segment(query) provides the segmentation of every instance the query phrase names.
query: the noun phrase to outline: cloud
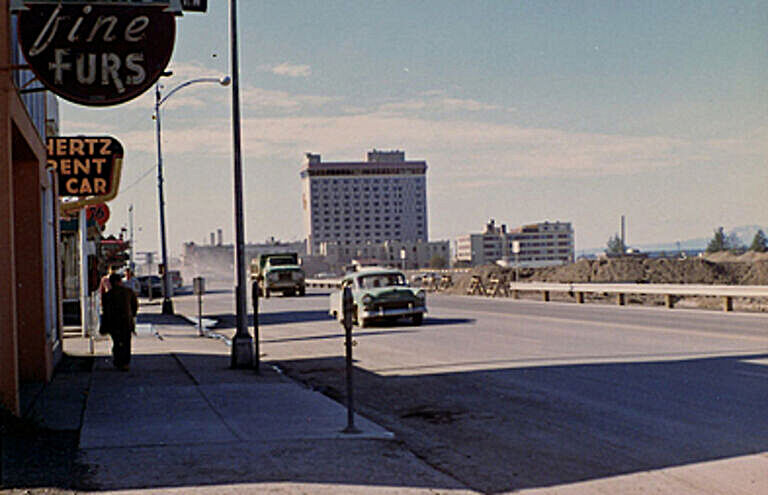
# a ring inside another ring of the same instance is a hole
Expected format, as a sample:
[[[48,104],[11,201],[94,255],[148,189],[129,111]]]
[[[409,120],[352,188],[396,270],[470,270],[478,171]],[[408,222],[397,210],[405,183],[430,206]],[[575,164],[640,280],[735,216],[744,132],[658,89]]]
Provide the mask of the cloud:
[[[310,65],[303,65],[291,64],[286,62],[270,68],[270,70],[273,74],[290,77],[309,77],[312,73]]]
[[[663,136],[639,136],[578,132],[560,129],[526,127],[515,123],[479,120],[474,113],[503,108],[471,99],[454,98],[440,91],[434,91],[417,98],[365,108],[345,106],[345,101],[332,97],[296,94],[247,86],[241,93],[243,107],[248,110],[242,119],[244,152],[247,157],[299,164],[303,151],[321,153],[326,160],[355,160],[372,148],[406,150],[409,158],[427,160],[432,170],[441,170],[434,183],[451,182],[459,187],[475,184],[497,184],[526,177],[565,177],[626,175],[666,168],[761,160],[768,152],[768,129],[762,128],[743,135],[712,140],[678,138]],[[168,108],[175,106],[197,109],[195,113],[165,121],[163,131],[163,153],[204,153],[208,155],[231,155],[231,125],[228,114],[228,92],[208,89],[201,84],[169,99]],[[125,108],[137,110],[136,126],[124,120],[106,123],[65,121],[65,131],[112,133],[124,142],[127,152],[154,150],[154,127],[148,120],[152,110],[153,95],[147,94]],[[457,110],[438,119],[429,110]]]
[[[431,92],[424,93],[422,98],[412,99],[398,102],[386,103],[380,106],[379,110],[383,112],[399,113],[408,112],[478,112],[502,110],[510,111],[511,109],[471,99],[457,98],[445,96],[442,92]]]
[[[254,87],[249,87],[241,90],[241,100],[244,107],[251,109],[270,109],[297,110],[306,107],[318,107],[337,100],[332,97],[308,95],[299,95],[277,90],[270,90]]]

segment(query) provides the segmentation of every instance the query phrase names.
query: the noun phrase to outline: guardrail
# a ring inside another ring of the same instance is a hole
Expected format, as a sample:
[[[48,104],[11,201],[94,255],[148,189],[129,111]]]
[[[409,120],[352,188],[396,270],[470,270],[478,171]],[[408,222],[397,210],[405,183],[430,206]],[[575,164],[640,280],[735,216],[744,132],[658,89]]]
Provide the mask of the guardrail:
[[[329,288],[336,289],[340,288],[341,284],[341,278],[335,279],[306,279],[305,282],[306,287],[317,288]]]
[[[626,294],[661,295],[665,296],[665,303],[668,308],[673,308],[677,297],[690,296],[701,296],[722,297],[723,311],[733,311],[733,297],[768,297],[768,286],[740,286],[706,285],[664,284],[620,284],[566,283],[562,284],[554,283],[539,283],[535,282],[525,283],[510,282],[508,287],[514,298],[517,291],[528,291],[541,292],[543,301],[549,301],[551,292],[567,292],[575,295],[578,303],[584,303],[584,294],[593,293],[612,294],[616,296],[617,304],[626,305]]]
[[[543,301],[549,301],[551,293],[557,292],[574,294],[578,303],[585,303],[585,293],[615,295],[617,305],[626,305],[626,298],[627,294],[652,295],[661,295],[665,297],[665,304],[667,308],[673,309],[677,298],[688,296],[706,296],[722,298],[722,307],[724,311],[733,311],[733,298],[740,297],[763,297],[768,298],[768,286],[742,286],[675,284],[643,284],[621,283],[606,284],[596,283],[552,283],[530,282],[509,282],[508,287],[511,297],[516,298],[518,292],[541,292]],[[306,279],[306,287],[339,289],[342,279]]]

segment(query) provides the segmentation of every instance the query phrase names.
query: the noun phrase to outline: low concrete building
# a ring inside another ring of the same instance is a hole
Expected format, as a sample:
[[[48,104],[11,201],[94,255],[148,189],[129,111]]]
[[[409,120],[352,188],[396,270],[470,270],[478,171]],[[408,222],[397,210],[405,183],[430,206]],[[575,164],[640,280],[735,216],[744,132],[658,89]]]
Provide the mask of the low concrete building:
[[[543,222],[525,225],[508,231],[506,225],[497,225],[491,218],[482,233],[465,235],[457,239],[456,254],[456,261],[468,263],[472,266],[495,263],[533,267],[560,265],[574,261],[574,232],[570,222]],[[515,246],[519,247],[519,252],[515,254]]]
[[[186,274],[188,278],[210,272],[233,273],[234,268],[234,245],[221,243],[221,236],[219,236],[219,243],[214,243],[214,237],[210,245],[197,244],[193,242],[188,242],[184,244],[182,259],[182,269]],[[277,241],[271,241],[264,243],[251,243],[245,245],[244,256],[247,262],[261,254],[277,252],[296,252],[302,258],[306,253],[306,245],[304,241],[285,242]]]

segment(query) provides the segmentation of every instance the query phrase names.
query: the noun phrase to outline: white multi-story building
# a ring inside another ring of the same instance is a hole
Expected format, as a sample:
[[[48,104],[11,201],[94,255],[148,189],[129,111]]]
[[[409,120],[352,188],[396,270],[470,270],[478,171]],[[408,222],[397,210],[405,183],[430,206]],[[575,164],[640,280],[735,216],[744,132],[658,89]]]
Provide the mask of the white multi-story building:
[[[505,225],[497,226],[492,218],[483,233],[466,235],[457,239],[456,260],[469,263],[473,266],[499,262],[519,263],[520,266],[535,267],[554,265],[574,262],[574,232],[570,222],[544,222],[526,225],[508,231]],[[515,253],[515,244],[519,247],[519,252]]]
[[[427,165],[425,161],[406,161],[404,151],[379,151],[375,149],[367,154],[367,161],[349,162],[323,162],[318,154],[307,153],[301,172],[303,187],[302,197],[304,212],[305,232],[309,254],[313,255],[320,254],[320,244],[337,243],[343,256],[354,256],[358,247],[369,243],[378,244],[387,241],[414,242],[428,242],[426,195],[426,173]]]

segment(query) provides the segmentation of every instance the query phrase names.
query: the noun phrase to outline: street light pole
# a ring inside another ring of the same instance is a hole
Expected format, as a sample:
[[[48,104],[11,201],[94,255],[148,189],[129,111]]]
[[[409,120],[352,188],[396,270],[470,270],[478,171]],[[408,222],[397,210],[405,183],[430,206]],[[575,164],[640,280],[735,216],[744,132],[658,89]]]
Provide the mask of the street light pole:
[[[234,171],[234,199],[236,243],[235,247],[236,291],[236,333],[233,338],[231,349],[231,368],[252,368],[254,364],[254,358],[253,339],[248,331],[247,322],[246,288],[245,283],[243,199],[242,188],[241,137],[239,90],[239,68],[237,38],[237,7],[236,0],[230,0],[230,31],[231,53],[232,91],[232,119],[233,141]],[[254,313],[254,319],[258,318]]]
[[[164,269],[162,276],[163,297],[162,310],[162,314],[167,315],[173,315],[174,311],[171,297],[171,293],[166,235],[164,189],[163,169],[161,139],[161,114],[160,109],[162,105],[172,95],[183,88],[195,83],[214,82],[224,86],[230,84],[230,77],[217,78],[207,77],[189,80],[173,88],[165,97],[161,97],[160,91],[161,87],[160,83],[156,83],[155,100],[155,109],[154,116],[156,123],[157,155],[158,187],[162,262]]]
[[[155,118],[156,124],[157,158],[158,186],[161,244],[161,253],[163,266],[165,267],[162,276],[163,297],[162,310],[162,314],[167,315],[174,315],[173,304],[170,295],[169,284],[167,254],[166,228],[165,225],[165,207],[163,183],[164,184],[162,162],[161,135],[161,121],[160,108],[161,102],[160,83],[156,83],[155,94]],[[152,289],[150,283],[150,295]]]

